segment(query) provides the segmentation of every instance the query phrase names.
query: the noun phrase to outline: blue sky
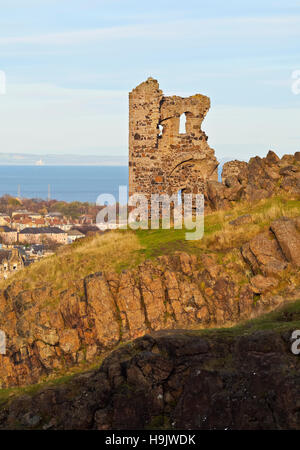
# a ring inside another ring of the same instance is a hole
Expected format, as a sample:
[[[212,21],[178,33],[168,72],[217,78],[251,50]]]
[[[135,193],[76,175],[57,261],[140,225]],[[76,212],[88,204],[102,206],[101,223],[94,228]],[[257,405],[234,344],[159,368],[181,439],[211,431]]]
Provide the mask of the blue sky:
[[[7,79],[6,95],[0,95],[0,152],[118,155],[127,155],[128,92],[149,76],[157,78],[165,94],[187,96],[198,92],[210,96],[212,105],[203,126],[219,159],[226,157],[245,159],[257,154],[263,156],[271,147],[280,155],[300,150],[300,96],[292,92],[292,72],[300,69],[300,1],[288,0],[240,1],[164,0],[147,2],[134,0],[0,0],[0,70],[5,71]]]

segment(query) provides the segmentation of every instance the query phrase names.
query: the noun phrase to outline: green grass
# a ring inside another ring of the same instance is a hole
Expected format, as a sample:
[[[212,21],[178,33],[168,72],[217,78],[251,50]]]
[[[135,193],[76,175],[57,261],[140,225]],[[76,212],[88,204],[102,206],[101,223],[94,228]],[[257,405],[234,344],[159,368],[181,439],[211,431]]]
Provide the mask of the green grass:
[[[159,229],[157,230],[137,230],[136,233],[142,248],[138,251],[139,256],[138,261],[145,259],[154,258],[161,255],[174,253],[176,251],[185,251],[189,253],[199,254],[202,252],[216,250],[219,252],[225,250],[234,246],[239,247],[245,242],[252,238],[255,234],[268,228],[271,222],[278,217],[286,216],[293,217],[300,216],[300,202],[296,200],[288,200],[281,197],[274,197],[269,199],[263,200],[250,207],[248,203],[238,203],[233,209],[214,212],[205,216],[204,235],[204,239],[197,241],[189,241],[185,240],[185,233],[190,231],[185,229],[177,230],[172,229],[168,230]],[[253,223],[249,225],[242,225],[239,227],[233,227],[228,223],[243,214],[251,214],[253,219]]]
[[[18,396],[23,395],[29,395],[33,396],[38,393],[43,389],[48,386],[56,386],[65,384],[69,382],[76,374],[66,375],[51,381],[43,382],[36,384],[23,387],[8,388],[0,389],[0,406],[7,403],[11,399]]]
[[[0,388],[0,406],[7,403],[7,402],[16,397],[23,395],[34,395],[38,393],[44,389],[48,387],[55,387],[67,384],[69,384],[77,375],[92,371],[100,368],[104,359],[111,352],[107,351],[100,356],[92,363],[83,362],[78,366],[69,369],[69,371],[65,373],[60,373],[54,372],[47,377],[47,376],[38,383],[31,385],[19,387],[7,388]],[[115,350],[127,344],[124,342],[116,346]]]
[[[237,336],[245,335],[249,335],[257,331],[270,330],[280,333],[286,331],[300,329],[300,299],[298,300],[287,304],[275,311],[263,315],[255,319],[248,320],[232,327],[204,329],[198,330],[194,329],[186,332],[186,334],[195,334],[203,336],[212,337],[212,336],[233,338]]]
[[[158,229],[160,230],[137,230],[136,233],[142,248],[139,252],[143,257],[145,259],[151,258],[159,256],[163,254],[168,254],[178,250],[183,251],[190,251],[192,246],[185,240],[185,236],[186,230],[176,230],[172,229],[168,230]]]

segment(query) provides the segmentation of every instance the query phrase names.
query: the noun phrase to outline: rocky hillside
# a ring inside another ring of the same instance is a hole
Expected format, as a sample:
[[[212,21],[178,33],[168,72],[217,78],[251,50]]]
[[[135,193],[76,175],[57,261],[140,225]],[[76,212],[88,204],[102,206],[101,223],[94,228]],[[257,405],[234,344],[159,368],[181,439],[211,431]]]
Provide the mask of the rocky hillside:
[[[231,327],[248,319],[253,319],[300,298],[300,153],[279,159],[272,151],[264,158],[253,158],[247,163],[234,161],[224,165],[222,184],[212,180],[207,183],[206,198],[205,235],[201,241],[185,241],[185,230],[149,230],[113,232],[72,245],[54,256],[19,272],[16,276],[0,285],[0,329],[6,332],[7,350],[5,355],[0,355],[0,398],[3,402],[0,418],[1,428],[134,428],[138,427],[213,428],[299,428],[299,393],[298,359],[289,351],[289,335],[292,329],[300,329],[298,303],[266,322],[253,322],[242,327],[214,331],[209,329]],[[58,386],[60,376],[75,377]],[[100,369],[92,371],[109,353]],[[25,390],[31,395],[15,398]]]
[[[291,219],[281,218],[272,222],[270,227],[255,236],[240,248],[233,248],[222,255],[218,252],[202,253],[199,257],[185,253],[177,253],[144,262],[135,269],[124,271],[119,274],[115,272],[98,272],[82,279],[82,290],[68,290],[61,292],[58,302],[49,305],[46,300],[51,298],[51,288],[46,287],[29,290],[20,290],[20,283],[12,284],[0,294],[0,327],[7,334],[7,353],[0,358],[0,373],[2,388],[34,383],[51,374],[63,373],[70,368],[83,366],[93,362],[106,351],[125,341],[133,339],[155,330],[188,327],[206,328],[235,323],[273,309],[293,296],[300,283],[299,273],[300,261],[300,218]],[[244,222],[243,217],[231,224],[234,229],[239,221]]]
[[[138,339],[112,353],[103,363],[101,368],[74,377],[67,382],[40,387],[2,402],[0,409],[0,429],[15,429],[164,429],[300,429],[300,405],[299,382],[300,357],[291,353],[291,333],[296,329],[300,329],[300,302],[298,301],[280,311],[249,322],[243,326],[209,331],[185,331],[177,330],[156,332]]]

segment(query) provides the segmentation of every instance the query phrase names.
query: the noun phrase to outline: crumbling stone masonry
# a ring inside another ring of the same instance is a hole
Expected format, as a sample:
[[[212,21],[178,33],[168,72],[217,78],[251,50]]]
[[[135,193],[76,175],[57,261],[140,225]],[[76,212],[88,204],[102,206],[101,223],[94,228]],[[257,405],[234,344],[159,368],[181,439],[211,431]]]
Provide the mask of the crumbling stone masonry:
[[[204,193],[205,182],[209,180],[219,180],[217,171],[218,163],[215,157],[214,150],[209,147],[206,134],[201,130],[201,125],[210,105],[210,98],[199,94],[186,98],[177,96],[165,97],[160,89],[157,80],[150,78],[136,87],[129,95],[129,195],[136,193],[143,193],[149,196],[153,193],[177,194],[179,191],[189,193]],[[185,133],[180,134],[180,117],[184,113],[186,118]]]

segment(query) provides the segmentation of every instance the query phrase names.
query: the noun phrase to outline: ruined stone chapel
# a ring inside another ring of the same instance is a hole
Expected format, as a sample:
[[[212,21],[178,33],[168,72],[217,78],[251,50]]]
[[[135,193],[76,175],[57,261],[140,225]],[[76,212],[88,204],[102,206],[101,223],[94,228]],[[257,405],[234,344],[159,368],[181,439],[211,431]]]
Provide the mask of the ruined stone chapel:
[[[165,97],[159,87],[158,81],[150,77],[130,92],[129,97],[129,195],[136,193],[142,193],[148,196],[155,193],[171,195],[181,193],[202,193],[206,181],[212,180],[218,181],[218,163],[213,149],[208,146],[206,134],[201,130],[201,125],[210,107],[210,99],[204,95],[198,94],[185,98],[177,96]],[[180,130],[180,119],[185,117],[185,130]]]

